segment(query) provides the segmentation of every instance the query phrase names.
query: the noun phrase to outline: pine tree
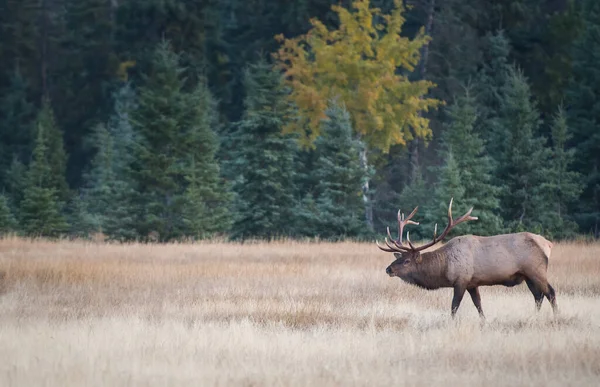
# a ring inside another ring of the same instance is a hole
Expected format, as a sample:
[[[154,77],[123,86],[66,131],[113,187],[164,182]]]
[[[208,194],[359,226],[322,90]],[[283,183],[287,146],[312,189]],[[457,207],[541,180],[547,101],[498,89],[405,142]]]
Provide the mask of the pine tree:
[[[45,133],[49,128],[44,121],[39,121],[38,126],[38,131],[32,160],[29,166],[26,177],[26,185],[23,199],[20,206],[21,226],[26,234],[32,236],[46,236],[55,237],[66,231],[68,227],[62,213],[64,203],[60,201],[59,195],[52,174],[52,166],[50,162],[49,136]]]
[[[573,137],[572,141],[577,150],[573,169],[580,171],[585,180],[585,186],[576,209],[576,218],[582,231],[588,233],[593,233],[596,237],[600,237],[600,151],[600,87],[600,75],[597,70],[600,59],[600,41],[598,37],[600,33],[600,2],[593,0],[585,0],[582,5],[583,25],[582,32],[574,44],[573,51],[573,66],[571,82],[567,90],[568,114],[569,125],[573,130]]]
[[[509,222],[509,226],[513,230],[528,230],[541,232],[544,226],[542,221],[548,208],[547,195],[543,188],[543,184],[547,181],[549,158],[549,150],[546,145],[546,140],[539,135],[540,118],[525,78],[520,71],[513,70],[504,88],[501,110],[501,123],[503,132],[503,152],[499,161],[500,166],[499,175],[504,189],[501,199],[501,207],[504,219]]]
[[[262,60],[249,66],[245,71],[244,84],[246,92],[244,103],[245,110],[241,121],[236,122],[229,147],[232,151],[232,160],[228,165],[229,175],[233,172],[239,176],[234,182],[234,190],[237,196],[237,201],[235,213],[237,217],[232,228],[233,238],[270,238],[287,235],[293,233],[294,214],[292,210],[295,189],[294,154],[297,148],[296,141],[291,136],[282,134],[283,118],[287,108],[281,83],[281,76],[272,70],[266,61]]]
[[[572,221],[572,217],[570,209],[577,201],[583,189],[583,182],[580,174],[571,170],[571,168],[575,155],[575,149],[567,149],[567,144],[571,137],[567,124],[566,115],[562,107],[560,107],[554,117],[553,124],[551,129],[552,139],[552,152],[550,164],[548,171],[548,182],[544,184],[544,191],[548,193],[550,208],[545,223],[551,236],[558,238],[564,238],[574,236],[577,230],[577,224]]]
[[[317,221],[318,229],[314,231],[319,237],[329,239],[334,238],[355,237],[365,234],[366,226],[364,219],[364,205],[362,197],[362,184],[366,177],[359,159],[359,154],[363,143],[353,138],[349,113],[345,109],[334,102],[326,111],[327,118],[322,122],[321,136],[315,141],[316,151],[316,159],[313,172],[318,183],[315,188],[316,198]]]
[[[463,191],[460,198],[456,196],[454,202],[457,209],[474,207],[474,214],[479,217],[479,221],[467,223],[459,229],[461,233],[472,233],[480,235],[491,235],[500,233],[502,229],[502,219],[498,216],[500,189],[492,184],[493,170],[491,159],[487,156],[483,141],[475,130],[475,125],[478,117],[476,109],[476,102],[467,89],[465,94],[457,98],[455,102],[448,110],[448,117],[450,121],[441,137],[441,147],[440,154],[447,162],[438,173],[444,174],[456,170]],[[440,191],[436,188],[436,202],[445,209],[438,214],[443,215],[447,212],[447,205],[452,193],[446,190],[438,184]]]

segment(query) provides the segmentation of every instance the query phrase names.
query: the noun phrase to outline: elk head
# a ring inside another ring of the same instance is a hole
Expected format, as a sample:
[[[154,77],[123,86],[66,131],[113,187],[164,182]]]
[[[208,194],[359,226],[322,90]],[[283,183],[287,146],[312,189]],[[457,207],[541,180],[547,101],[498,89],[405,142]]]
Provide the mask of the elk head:
[[[456,220],[452,219],[452,204],[453,200],[451,198],[448,209],[448,224],[442,233],[438,237],[437,232],[437,223],[435,226],[432,240],[426,244],[416,247],[411,243],[408,231],[406,237],[407,246],[403,241],[403,231],[405,226],[409,224],[420,225],[412,219],[418,209],[418,205],[407,217],[399,210],[397,215],[398,223],[398,238],[393,240],[388,226],[387,230],[388,238],[384,239],[387,247],[383,247],[376,243],[381,250],[394,253],[396,260],[386,268],[386,273],[390,276],[404,277],[409,275],[422,260],[421,251],[430,247],[443,240],[451,230],[453,228],[460,223],[471,220],[476,220],[479,218],[471,216],[472,208],[465,214]]]

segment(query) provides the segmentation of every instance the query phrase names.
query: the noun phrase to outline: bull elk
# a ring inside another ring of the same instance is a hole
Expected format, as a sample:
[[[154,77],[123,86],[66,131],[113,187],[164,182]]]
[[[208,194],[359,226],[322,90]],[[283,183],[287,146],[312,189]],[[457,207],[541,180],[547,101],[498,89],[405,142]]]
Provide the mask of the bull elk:
[[[541,236],[525,232],[484,237],[471,235],[455,237],[438,249],[428,252],[421,252],[443,240],[452,229],[460,223],[479,219],[471,215],[473,208],[455,221],[452,216],[452,198],[448,208],[448,224],[441,234],[437,236],[437,223],[434,230],[433,240],[421,246],[416,247],[411,243],[408,231],[406,237],[406,245],[403,241],[403,231],[406,224],[419,225],[412,219],[417,211],[418,206],[406,217],[398,210],[398,238],[393,240],[388,226],[387,230],[388,238],[384,239],[387,247],[383,247],[376,243],[381,250],[394,253],[396,260],[387,267],[386,272],[390,277],[396,276],[408,283],[430,290],[451,287],[454,291],[450,315],[455,316],[465,292],[468,291],[481,318],[485,318],[481,304],[479,286],[503,285],[509,287],[515,286],[525,281],[534,297],[536,309],[540,310],[544,296],[548,299],[555,314],[557,310],[555,292],[547,279],[548,262],[553,244]]]

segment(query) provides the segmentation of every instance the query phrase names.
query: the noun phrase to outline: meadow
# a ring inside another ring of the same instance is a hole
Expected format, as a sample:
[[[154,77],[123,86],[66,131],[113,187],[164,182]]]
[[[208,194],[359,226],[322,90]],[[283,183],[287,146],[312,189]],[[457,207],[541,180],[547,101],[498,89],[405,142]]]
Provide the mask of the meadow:
[[[76,241],[29,241],[17,238],[0,239],[0,386],[386,386],[391,384],[411,386],[462,385],[592,386],[600,384],[600,244],[558,243],[553,250],[547,277],[556,290],[560,314],[555,317],[546,299],[540,313],[535,313],[534,300],[526,286],[480,288],[487,321],[482,325],[470,299],[465,297],[455,320],[450,319],[451,289],[428,291],[416,288],[384,274],[393,256],[378,250],[374,244],[281,242],[238,244],[211,242],[195,244],[111,244]]]

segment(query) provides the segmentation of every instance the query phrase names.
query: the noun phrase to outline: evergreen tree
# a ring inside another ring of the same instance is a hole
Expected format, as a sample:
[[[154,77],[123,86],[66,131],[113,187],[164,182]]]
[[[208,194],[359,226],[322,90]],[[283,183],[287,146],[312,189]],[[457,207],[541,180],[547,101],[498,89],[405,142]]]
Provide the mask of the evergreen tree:
[[[34,117],[34,107],[30,102],[28,96],[28,85],[18,69],[13,74],[9,87],[0,100],[0,187],[6,184],[6,174],[15,156],[21,161],[25,160],[31,151],[31,145],[32,141],[30,128]]]
[[[228,169],[239,176],[234,182],[234,190],[237,196],[235,213],[237,217],[232,228],[233,238],[270,238],[292,234],[294,219],[293,207],[295,186],[294,181],[295,177],[294,154],[297,148],[296,142],[291,136],[282,134],[283,120],[287,108],[281,83],[281,76],[276,72],[263,60],[248,67],[245,73],[244,84],[246,92],[244,103],[245,110],[241,121],[236,123],[231,141],[232,159]]]
[[[504,136],[504,128],[500,116],[504,97],[503,93],[513,68],[508,62],[510,53],[510,44],[503,31],[501,30],[494,34],[488,34],[485,38],[483,44],[483,64],[476,76],[475,89],[478,104],[477,109],[479,114],[477,124],[492,160],[498,162],[503,152]]]
[[[17,225],[16,221],[11,210],[8,200],[4,194],[0,194],[0,235],[1,235],[16,231]]]
[[[355,237],[365,234],[366,224],[364,218],[364,205],[362,195],[362,184],[366,177],[359,159],[362,143],[353,138],[351,123],[349,113],[342,107],[334,103],[326,112],[327,117],[322,123],[321,136],[315,141],[316,151],[316,159],[313,172],[318,183],[315,188],[316,200],[316,209],[318,214],[315,233],[322,238],[334,238]]]
[[[129,114],[134,107],[135,96],[127,83],[115,95],[114,112],[106,125],[97,125],[88,139],[92,145],[95,153],[88,170],[84,176],[84,183],[81,189],[81,203],[77,206],[79,210],[78,223],[83,225],[91,231],[101,231],[107,234],[109,238],[118,240],[133,239],[137,237],[134,226],[133,191],[132,182],[128,173],[128,168],[133,160],[132,151],[137,140],[130,122]]]
[[[19,213],[19,208],[25,192],[26,184],[27,167],[15,156],[6,174],[5,184],[6,190],[6,194],[12,207],[12,210],[18,219],[20,218]]]
[[[429,232],[430,239],[436,223],[443,229],[447,223],[447,217],[449,201],[453,198],[453,204],[452,208],[453,214],[464,214],[468,209],[465,198],[466,189],[461,178],[461,171],[458,163],[451,150],[446,153],[446,160],[444,165],[438,169],[439,178],[434,190],[434,199],[433,204],[425,215],[426,222],[420,226],[422,227],[426,224],[427,228],[432,227]],[[459,233],[462,234],[466,233],[466,229],[462,228],[461,229],[452,231],[450,235]],[[421,230],[421,233],[425,232],[427,238],[427,231]]]
[[[109,116],[112,86],[118,67],[118,60],[115,50],[115,37],[116,27],[113,15],[114,2],[105,0],[62,0],[65,28],[60,39],[63,59],[57,64],[56,77],[60,79],[60,87],[56,88],[53,95],[56,114],[65,130],[65,140],[70,146],[69,181],[79,182],[85,164],[90,158],[83,143],[90,130]]]
[[[26,182],[23,199],[20,206],[21,226],[26,234],[32,236],[46,236],[55,237],[66,231],[68,226],[62,214],[64,203],[60,201],[59,195],[52,174],[52,167],[50,160],[49,136],[45,133],[49,128],[46,122],[40,121],[38,125],[38,131],[32,160],[27,171]]]
[[[40,55],[39,51],[40,29],[39,23],[40,17],[40,5],[38,0],[2,0],[0,16],[0,34],[3,38],[0,44],[0,88],[10,85],[15,69],[19,69],[19,73],[26,79],[30,80],[34,89],[39,90],[39,69]]]
[[[398,202],[402,206],[396,209],[408,215],[415,207],[419,207],[418,215],[414,219],[421,224],[408,230],[413,235],[412,240],[422,239],[431,237],[433,229],[430,229],[432,216],[430,214],[433,202],[431,193],[431,189],[427,185],[420,170],[417,170],[414,180],[403,188],[398,198]],[[389,219],[386,223],[388,225],[394,225],[397,221],[395,212],[394,217]],[[390,226],[390,231],[394,228]]]
[[[223,19],[226,15],[222,12],[225,1],[209,0],[128,0],[119,5],[117,12],[117,43],[120,56],[133,62],[134,66],[131,72],[135,76],[146,73],[153,63],[152,49],[163,40],[171,42],[172,50],[179,54],[179,63],[188,70],[186,74],[191,85],[195,85],[205,75],[219,98],[226,101],[230,100],[229,89],[229,82],[231,67],[227,49],[228,44],[223,38]],[[122,65],[129,65],[125,61]]]
[[[66,180],[66,174],[67,156],[65,152],[63,135],[62,131],[58,128],[49,99],[44,98],[41,109],[37,118],[37,126],[43,127],[41,133],[45,136],[44,143],[47,148],[46,159],[49,169],[49,173],[46,179],[48,187],[51,187],[55,189],[59,199],[64,202],[68,200],[70,195],[68,186]]]
[[[190,95],[188,111],[192,113],[189,129],[185,137],[186,147],[184,154],[189,155],[184,171],[184,175],[187,185],[183,198],[184,202],[183,212],[184,228],[184,234],[199,238],[225,232],[231,226],[229,207],[232,198],[221,176],[220,168],[216,159],[219,143],[214,129],[218,127],[216,106],[205,83],[200,83],[196,90]]]
[[[584,0],[582,6],[582,12],[584,25],[581,34],[574,44],[573,51],[573,65],[572,78],[567,93],[569,126],[573,128],[573,137],[572,142],[577,150],[573,168],[582,173],[585,181],[585,186],[576,210],[576,218],[583,232],[593,233],[596,237],[600,236],[600,151],[600,87],[600,75],[597,70],[600,59],[600,2],[592,0]]]
[[[163,42],[155,49],[151,72],[144,76],[144,84],[139,90],[139,98],[137,107],[132,113],[132,122],[134,129],[140,136],[140,141],[135,143],[134,152],[135,157],[132,166],[132,175],[137,193],[135,199],[137,218],[136,229],[140,236],[145,236],[152,232],[158,233],[162,241],[180,236],[180,218],[182,202],[178,196],[182,193],[181,179],[183,171],[181,161],[181,148],[189,106],[185,98],[183,74],[184,69],[180,67],[178,57],[171,49],[168,43]]]
[[[94,144],[97,152],[91,162],[91,167],[84,177],[84,185],[81,190],[82,194],[81,203],[77,206],[79,210],[85,208],[85,214],[79,214],[80,218],[84,218],[88,220],[90,228],[97,232],[104,228],[110,208],[121,203],[113,202],[113,185],[117,178],[115,168],[113,164],[116,158],[114,140],[112,135],[104,125],[98,125],[94,130],[90,139]]]
[[[472,233],[480,235],[490,235],[497,234],[502,231],[502,219],[497,215],[499,211],[499,199],[500,189],[492,184],[493,168],[491,161],[485,150],[484,143],[474,128],[477,119],[476,102],[467,89],[465,95],[458,97],[448,111],[448,118],[450,122],[441,137],[441,155],[447,161],[439,173],[448,175],[448,180],[453,181],[449,177],[457,171],[462,192],[457,192],[460,196],[454,196],[456,208],[467,208],[474,207],[474,214],[479,217],[479,221],[467,223],[459,229],[461,233]],[[452,193],[440,186],[438,182],[439,193],[436,187],[436,203],[446,207]],[[445,215],[447,208],[445,208],[439,215]]]
[[[95,232],[99,231],[99,227],[97,219],[88,210],[86,201],[82,200],[81,195],[73,195],[66,207],[65,214],[66,212],[66,217],[69,227],[69,235],[81,238],[88,237]]]
[[[577,224],[571,220],[572,218],[571,211],[567,211],[577,202],[583,188],[582,180],[580,174],[571,170],[571,166],[575,157],[575,153],[574,149],[567,149],[567,143],[570,139],[571,135],[568,127],[565,112],[560,106],[554,117],[553,124],[551,129],[552,139],[552,152],[548,177],[548,181],[544,186],[544,190],[548,193],[550,208],[547,218],[545,222],[552,236],[560,238],[572,237],[577,230]]]
[[[191,92],[185,92],[186,85],[179,59],[167,43],[161,43],[155,51],[152,70],[145,78],[144,86],[140,89],[138,105],[132,113],[133,129],[140,139],[134,143],[134,158],[131,169],[136,191],[134,202],[137,208],[136,229],[141,236],[158,233],[163,241],[188,235],[183,214],[189,207],[190,200],[200,200],[199,194],[204,198],[193,206],[205,206],[204,221],[207,228],[202,232],[222,231],[227,227],[224,209],[228,199],[219,176],[219,169],[215,156],[219,144],[215,135],[216,121],[215,106],[203,81]],[[184,193],[191,180],[202,183],[193,197]],[[200,230],[192,230],[196,235]]]
[[[546,140],[539,135],[540,119],[527,82],[521,72],[513,70],[504,89],[501,110],[501,121],[503,133],[503,152],[499,161],[500,167],[499,176],[504,187],[501,199],[501,208],[505,219],[512,230],[527,230],[540,232],[544,226],[542,221],[548,208],[547,193],[542,186],[548,179],[549,151],[546,145]]]

